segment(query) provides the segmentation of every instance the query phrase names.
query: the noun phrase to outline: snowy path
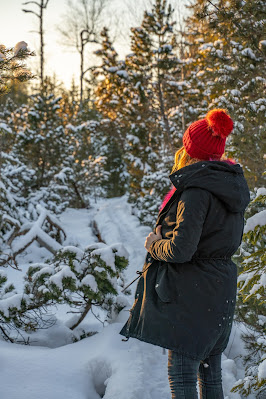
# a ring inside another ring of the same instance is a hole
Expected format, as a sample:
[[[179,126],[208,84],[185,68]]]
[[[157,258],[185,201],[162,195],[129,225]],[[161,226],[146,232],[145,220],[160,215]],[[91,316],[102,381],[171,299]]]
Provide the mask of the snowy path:
[[[67,208],[64,213],[60,215],[60,219],[64,227],[67,232],[68,238],[70,245],[75,245],[79,246],[83,248],[87,245],[94,242],[98,241],[92,231],[90,227],[90,223],[91,219],[95,212],[95,208],[88,209],[79,209]],[[69,245],[66,242],[65,245]]]
[[[167,352],[163,354],[162,348],[131,338],[127,342],[123,342],[119,332],[129,316],[128,309],[132,306],[136,283],[131,286],[131,294],[128,298],[130,306],[122,310],[115,321],[103,328],[99,322],[91,315],[86,318],[86,322],[93,332],[97,323],[99,333],[75,343],[55,348],[50,348],[38,346],[23,346],[0,341],[0,373],[1,399],[98,399],[102,397],[106,399],[171,399],[167,373]],[[122,243],[129,252],[129,265],[125,272],[127,284],[136,277],[136,271],[142,268],[146,253],[144,246],[145,239],[151,230],[148,226],[141,226],[137,218],[131,214],[131,207],[124,196],[119,198],[101,199],[88,210],[68,209],[59,217],[68,234],[68,244],[83,247],[98,240],[91,227],[92,220],[96,222],[102,238],[107,244]],[[230,357],[237,357],[239,353],[243,353],[243,345],[239,337],[239,331],[234,324],[228,347],[223,355],[222,368],[225,399],[241,399],[240,395],[230,393],[230,389],[234,382],[243,375],[243,368],[237,371],[236,364],[241,368],[241,362],[226,357],[231,347]],[[70,343],[67,339],[67,328],[62,324],[52,331],[43,331],[43,340],[38,341],[45,345],[51,346],[50,341],[57,343],[57,337],[66,334],[65,343]],[[33,247],[29,254],[30,258],[35,257],[34,261],[39,261],[37,248]],[[236,337],[231,348],[234,331],[236,331]],[[23,261],[26,267],[26,256]],[[10,271],[13,277],[15,271]]]
[[[136,277],[136,270],[141,270],[147,253],[144,245],[146,236],[151,232],[151,228],[147,226],[141,226],[137,218],[131,214],[131,207],[123,197],[110,199],[101,206],[99,206],[99,210],[94,218],[100,231],[102,239],[108,244],[112,244],[121,241],[129,253],[129,264],[126,274],[128,283]],[[162,355],[162,349],[146,343],[131,339],[134,343],[135,347],[134,356],[141,366],[141,376],[143,379],[143,383],[141,399],[170,399],[170,390],[168,385],[167,368],[167,355]],[[128,315],[126,308],[118,320],[122,320],[121,327],[126,322]],[[132,304],[135,290],[137,282],[131,286],[131,294],[130,299]],[[128,342],[123,343],[125,350],[128,346]],[[107,390],[106,399],[109,398]],[[119,336],[121,341],[123,337]]]
[[[141,226],[136,216],[131,214],[131,206],[126,201],[126,196],[106,200],[103,204],[98,206],[99,210],[96,214],[94,218],[101,233],[102,239],[108,244],[112,244],[120,241],[125,246],[129,253],[129,265],[126,273],[129,282],[137,276],[136,271],[142,269],[147,251],[144,246],[146,236],[152,231],[148,226]],[[132,290],[135,290],[136,282],[133,286]]]

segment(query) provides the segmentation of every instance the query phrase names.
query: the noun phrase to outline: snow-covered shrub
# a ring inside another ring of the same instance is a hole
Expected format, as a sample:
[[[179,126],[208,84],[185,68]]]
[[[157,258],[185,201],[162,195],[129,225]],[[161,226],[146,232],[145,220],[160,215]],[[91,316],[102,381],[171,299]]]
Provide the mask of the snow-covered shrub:
[[[50,317],[46,309],[43,308],[42,303],[35,303],[32,301],[32,297],[26,294],[17,293],[17,292],[13,284],[8,283],[6,274],[0,269],[0,336],[5,340],[12,342],[18,342],[26,343],[27,341],[22,332],[36,331],[37,329],[50,327],[55,323],[55,319]]]
[[[238,321],[244,322],[247,327],[249,332],[241,335],[247,350],[247,354],[244,358],[245,368],[245,377],[236,382],[231,391],[238,391],[245,396],[247,396],[255,391],[258,399],[265,388],[266,380],[266,340],[265,336],[266,314],[266,252],[266,188],[259,188],[256,193],[246,212],[247,219],[244,230],[243,239],[240,249],[235,258],[238,264],[240,271],[238,279],[238,296],[236,317]]]
[[[27,195],[35,181],[35,172],[17,159],[15,157],[12,153],[6,154],[8,153],[0,152],[1,164],[0,198],[0,248],[3,250],[6,246],[14,233],[25,219],[25,213],[26,209],[29,205],[26,199]]]
[[[37,216],[37,220],[33,222],[26,222],[25,224],[21,225],[17,233],[12,237],[11,244],[15,255],[23,251],[27,247],[34,241],[37,240],[41,246],[43,246],[47,249],[52,253],[56,253],[61,247],[61,245],[66,237],[66,235],[57,218],[40,205],[37,205],[35,211]]]
[[[52,179],[46,187],[37,188],[37,180],[36,171],[22,162],[12,151],[8,153],[4,152],[0,152],[1,166],[0,196],[1,200],[0,205],[0,215],[4,212],[16,218],[22,222],[26,220],[35,220],[34,209],[38,204],[57,214],[61,213],[70,202],[62,199],[63,195],[69,189]]]
[[[88,159],[78,161],[73,158],[65,161],[65,166],[54,177],[54,183],[61,188],[60,197],[63,202],[68,204],[68,206],[76,208],[90,208],[89,196],[100,197],[105,195],[105,191],[102,186],[103,182],[108,179],[108,173],[104,171],[106,160],[104,157],[99,157],[95,159],[89,154]]]
[[[38,203],[35,208],[31,203],[31,212],[25,213],[23,207],[14,209],[19,212],[17,218],[10,216],[10,210],[0,212],[0,227],[4,234],[0,243],[3,250],[4,250],[0,258],[0,266],[6,266],[9,264],[15,264],[17,267],[16,259],[17,255],[24,251],[27,247],[31,245],[33,241],[37,241],[40,246],[44,247],[53,254],[57,252],[61,247],[61,245],[66,238],[66,235],[57,218]],[[31,219],[35,219],[32,221],[28,221]],[[10,229],[6,229],[8,225]]]
[[[87,247],[84,251],[76,247],[68,246],[58,251],[52,260],[45,264],[37,263],[30,266],[26,275],[25,294],[33,296],[36,305],[44,303],[48,305],[55,303],[65,303],[76,310],[80,315],[74,324],[70,327],[72,330],[80,324],[93,305],[99,306],[107,311],[109,316],[116,312],[118,313],[126,304],[125,296],[123,301],[122,295],[118,295],[118,302],[116,298],[124,284],[123,271],[126,267],[128,263],[128,253],[122,244],[114,244],[110,246],[103,243],[95,243]]]
[[[17,328],[21,327],[21,323],[19,321],[18,314],[24,312],[26,308],[26,301],[22,294],[16,294],[15,288],[13,284],[7,284],[7,277],[5,273],[0,269],[0,333],[3,338],[12,342],[14,341],[10,336],[10,330],[15,327]]]

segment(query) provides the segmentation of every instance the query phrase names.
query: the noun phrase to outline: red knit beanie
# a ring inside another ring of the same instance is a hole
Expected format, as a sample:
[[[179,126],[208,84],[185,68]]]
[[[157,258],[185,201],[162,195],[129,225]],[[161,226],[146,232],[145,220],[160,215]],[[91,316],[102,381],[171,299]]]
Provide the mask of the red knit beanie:
[[[220,159],[224,152],[226,139],[233,129],[233,121],[227,113],[225,109],[214,109],[209,111],[204,119],[201,119],[194,122],[188,127],[183,136],[183,144],[187,153],[193,158],[196,158],[204,160],[208,160],[211,158],[215,158]]]

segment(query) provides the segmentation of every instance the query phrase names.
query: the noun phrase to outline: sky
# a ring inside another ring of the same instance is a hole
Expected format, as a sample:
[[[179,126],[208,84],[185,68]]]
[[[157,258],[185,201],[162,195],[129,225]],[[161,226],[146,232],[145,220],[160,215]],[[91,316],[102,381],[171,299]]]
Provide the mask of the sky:
[[[44,13],[45,45],[45,74],[50,75],[56,73],[58,80],[63,82],[66,87],[70,88],[72,77],[78,84],[79,62],[79,54],[75,51],[64,45],[66,41],[57,30],[57,26],[62,25],[62,17],[67,9],[67,0],[49,0],[48,6]],[[38,53],[39,46],[38,23],[37,17],[32,14],[22,12],[22,4],[27,0],[0,0],[0,43],[8,47],[13,47],[18,41],[25,41],[30,49]],[[130,50],[129,38],[130,26],[136,26],[140,25],[144,2],[148,5],[150,0],[108,0],[109,4],[104,17],[103,23],[110,28],[111,36],[115,38],[114,45],[116,50],[121,58],[125,56]],[[92,44],[90,50],[88,44],[87,53],[86,66],[92,65],[97,63],[97,57],[92,53],[100,46]],[[31,60],[27,62],[31,70],[36,74],[39,61],[38,55]],[[171,3],[176,3],[175,7],[180,7],[182,14],[186,12],[184,5],[189,0],[176,0]],[[35,5],[29,5],[26,7],[35,10],[39,10]]]

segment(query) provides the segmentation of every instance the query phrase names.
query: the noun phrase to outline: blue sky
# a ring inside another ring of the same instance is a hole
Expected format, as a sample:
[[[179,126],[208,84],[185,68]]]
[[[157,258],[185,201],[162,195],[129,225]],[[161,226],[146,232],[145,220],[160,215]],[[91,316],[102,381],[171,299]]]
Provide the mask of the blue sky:
[[[45,56],[46,60],[45,73],[51,75],[54,71],[62,82],[69,88],[73,75],[78,83],[79,59],[79,54],[62,45],[62,39],[55,26],[60,24],[61,18],[66,10],[66,0],[50,0],[44,17],[45,37]],[[8,46],[13,46],[18,42],[23,40],[28,43],[30,49],[37,51],[39,47],[39,35],[35,32],[38,28],[37,18],[32,14],[27,14],[22,11],[22,3],[27,0],[0,0],[0,13],[1,17],[0,26],[0,43]],[[110,4],[108,7],[106,17],[106,24],[113,29],[113,35],[116,31],[115,48],[122,58],[129,50],[129,27],[138,25],[141,18],[144,0],[109,0]],[[88,51],[87,58],[87,64],[95,64],[95,57],[92,53]],[[189,0],[176,0],[171,2],[184,9],[183,5]],[[32,69],[36,68],[38,61],[37,56],[29,63]],[[134,12],[132,15],[129,10],[128,4],[133,4]],[[37,7],[31,6],[36,11]],[[149,4],[149,0],[145,1]]]

